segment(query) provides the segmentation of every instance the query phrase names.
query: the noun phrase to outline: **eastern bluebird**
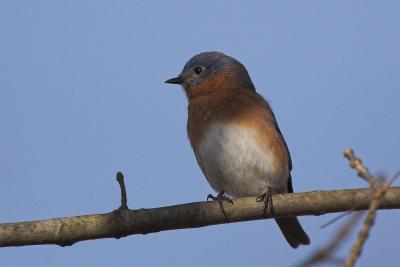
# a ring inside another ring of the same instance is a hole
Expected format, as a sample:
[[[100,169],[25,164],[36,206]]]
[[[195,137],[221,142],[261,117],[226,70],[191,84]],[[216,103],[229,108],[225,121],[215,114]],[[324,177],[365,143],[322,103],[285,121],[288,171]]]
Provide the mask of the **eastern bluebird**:
[[[192,57],[185,65],[180,75],[165,82],[182,85],[189,101],[187,131],[197,162],[211,187],[223,196],[224,192],[233,197],[262,196],[265,200],[270,199],[270,194],[293,192],[291,174],[292,164],[289,150],[276,121],[274,114],[266,100],[257,93],[246,69],[239,61],[220,52],[205,52]],[[298,221],[297,217],[275,218],[275,220],[287,241],[294,249],[301,245],[308,245],[310,240]]]

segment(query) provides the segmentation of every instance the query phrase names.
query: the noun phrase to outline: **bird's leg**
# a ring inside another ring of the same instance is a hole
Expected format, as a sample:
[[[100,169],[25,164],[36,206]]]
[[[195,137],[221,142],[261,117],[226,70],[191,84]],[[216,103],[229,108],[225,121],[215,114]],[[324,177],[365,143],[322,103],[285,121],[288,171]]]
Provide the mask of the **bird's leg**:
[[[263,193],[259,196],[256,199],[257,202],[262,202],[264,203],[264,207],[263,214],[265,216],[268,210],[269,213],[273,213],[273,209],[272,194],[272,189],[269,185],[267,188],[267,191]]]
[[[218,201],[220,208],[226,219],[227,220],[229,221],[229,219],[224,209],[223,205],[223,201],[226,201],[232,204],[233,206],[233,200],[225,195],[225,191],[222,190],[215,198],[212,194],[209,194],[207,197],[207,202],[210,198],[211,199],[214,201]]]

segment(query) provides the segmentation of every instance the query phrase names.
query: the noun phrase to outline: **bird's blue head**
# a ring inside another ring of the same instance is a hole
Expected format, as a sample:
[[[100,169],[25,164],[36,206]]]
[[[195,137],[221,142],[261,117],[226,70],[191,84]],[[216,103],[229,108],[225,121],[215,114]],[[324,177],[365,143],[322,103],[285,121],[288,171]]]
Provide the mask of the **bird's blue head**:
[[[191,58],[185,65],[180,75],[174,78],[167,80],[166,83],[179,84],[183,86],[187,93],[190,91],[195,91],[207,82],[208,82],[207,86],[216,87],[211,90],[218,90],[217,86],[221,86],[221,80],[226,87],[238,88],[242,88],[250,90],[256,90],[245,67],[237,60],[220,52],[203,52]]]

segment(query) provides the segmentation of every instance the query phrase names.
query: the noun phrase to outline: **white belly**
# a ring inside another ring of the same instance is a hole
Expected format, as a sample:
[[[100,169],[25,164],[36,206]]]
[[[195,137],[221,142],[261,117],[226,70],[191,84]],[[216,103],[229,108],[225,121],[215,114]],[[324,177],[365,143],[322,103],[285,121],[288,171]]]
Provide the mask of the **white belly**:
[[[198,153],[196,157],[205,174],[207,179],[210,184],[217,192],[224,191],[228,194],[235,197],[248,196],[256,196],[265,192],[267,187],[271,187],[273,193],[283,192],[287,192],[287,180],[289,175],[288,170],[283,173],[276,168],[274,157],[270,149],[260,146],[252,132],[246,128],[231,124],[216,123],[211,126],[199,146]]]

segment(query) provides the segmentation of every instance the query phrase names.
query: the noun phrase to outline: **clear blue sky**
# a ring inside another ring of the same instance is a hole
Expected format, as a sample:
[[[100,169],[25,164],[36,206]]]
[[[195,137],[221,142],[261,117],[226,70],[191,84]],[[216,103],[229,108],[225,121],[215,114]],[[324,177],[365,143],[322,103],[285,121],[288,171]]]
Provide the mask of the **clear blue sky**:
[[[186,99],[181,88],[163,83],[166,79],[178,74],[186,61],[194,54],[209,50],[223,51],[245,64],[259,92],[269,99],[292,154],[294,170],[293,175],[295,191],[365,187],[365,183],[350,170],[342,154],[345,147],[353,147],[372,171],[393,174],[399,167],[400,34],[400,1],[260,1],[256,2],[210,1],[26,1],[0,0],[0,204],[0,222],[22,221],[111,211],[118,206],[120,197],[114,174],[120,169],[126,176],[129,204],[131,208],[148,208],[204,200],[211,191],[196,163],[186,136]],[[129,237],[118,240],[110,239],[82,242],[71,247],[43,246],[0,249],[0,266],[293,266],[331,238],[342,222],[325,229],[319,229],[333,215],[300,218],[312,241],[311,246],[294,250],[289,247],[273,221],[258,221]],[[358,266],[399,266],[398,240],[400,215],[397,211],[380,212]],[[351,242],[347,242],[339,254],[345,257]]]

